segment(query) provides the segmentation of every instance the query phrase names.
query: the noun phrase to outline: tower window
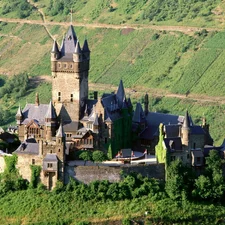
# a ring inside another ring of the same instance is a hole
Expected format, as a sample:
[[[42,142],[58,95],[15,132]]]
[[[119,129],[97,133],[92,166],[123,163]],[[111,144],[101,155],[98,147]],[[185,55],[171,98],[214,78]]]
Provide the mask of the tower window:
[[[71,102],[73,102],[73,94],[71,94]]]
[[[64,68],[67,68],[67,64],[64,64]]]
[[[58,67],[61,68],[61,63],[58,63]]]
[[[61,99],[61,92],[58,92],[58,100],[60,103]]]
[[[71,64],[70,67],[70,69],[73,69],[73,64]]]
[[[32,159],[32,165],[35,165],[35,159]]]
[[[60,152],[60,149],[58,149],[58,152]]]
[[[47,168],[52,168],[53,166],[53,164],[51,163],[47,163]]]

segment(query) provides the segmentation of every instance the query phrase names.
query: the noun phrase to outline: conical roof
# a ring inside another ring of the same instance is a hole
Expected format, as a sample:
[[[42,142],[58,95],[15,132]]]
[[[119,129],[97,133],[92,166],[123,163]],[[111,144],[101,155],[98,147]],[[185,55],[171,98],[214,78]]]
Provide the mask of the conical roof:
[[[74,53],[77,54],[81,54],[82,52],[82,51],[80,47],[79,41],[77,41]]]
[[[45,118],[51,119],[55,119],[57,117],[55,111],[54,107],[53,106],[51,101],[50,100],[49,106],[47,112],[45,116]]]
[[[20,105],[19,105],[16,115],[17,116],[21,116],[22,118],[22,111]]]
[[[98,120],[98,115],[99,114],[95,113],[95,118],[93,124],[93,125],[98,126],[99,125]]]
[[[56,137],[60,138],[65,137],[64,129],[63,128],[62,123],[61,123],[56,135]]]
[[[125,98],[125,93],[123,83],[121,79],[120,82],[117,92],[117,94],[116,95],[120,105],[121,106]]]
[[[187,110],[184,118],[183,126],[181,127],[186,128],[190,128],[190,123],[191,125],[190,120],[190,118],[188,112]]]
[[[56,41],[57,40],[54,40],[52,50],[51,52],[54,53],[59,53],[59,50],[58,45]]]
[[[90,52],[87,39],[86,38],[84,42],[83,49],[82,47],[83,52]]]
[[[132,120],[133,122],[140,123],[142,119],[143,115],[143,111],[142,107],[140,103],[137,103],[136,106],[136,110],[135,108],[134,114]]]

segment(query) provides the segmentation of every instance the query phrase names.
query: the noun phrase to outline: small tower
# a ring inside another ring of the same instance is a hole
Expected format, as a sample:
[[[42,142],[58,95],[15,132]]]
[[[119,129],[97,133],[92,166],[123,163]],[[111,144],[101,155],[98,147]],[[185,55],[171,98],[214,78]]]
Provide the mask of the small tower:
[[[57,42],[56,41],[55,39],[54,41],[51,53],[51,61],[55,61],[60,58],[60,53]]]
[[[144,100],[144,104],[145,110],[144,108],[145,115],[147,115],[149,111],[148,109],[149,105],[149,100],[148,95],[146,92]]]
[[[46,139],[47,141],[51,141],[53,136],[55,135],[57,122],[56,119],[57,117],[53,106],[51,101],[50,101],[47,113],[46,112],[45,119],[46,135]]]
[[[77,63],[84,61],[83,60],[82,54],[83,56],[81,48],[80,49],[79,39],[76,44],[75,50],[73,54],[73,61]]]
[[[87,61],[88,60],[90,59],[90,52],[87,39],[85,39],[82,50],[83,50],[84,55]]]
[[[17,125],[21,125],[23,117],[22,111],[20,105],[19,105],[16,116]]]
[[[125,93],[124,89],[123,82],[121,79],[120,82],[116,95],[117,99],[118,99],[119,107],[122,107],[124,99],[125,99]]]
[[[183,123],[181,130],[181,134],[182,144],[186,146],[190,145],[189,144],[190,128],[190,118],[187,110],[186,112]]]
[[[56,149],[57,147],[56,152],[58,157],[63,163],[64,161],[65,155],[64,157],[65,149],[65,141],[66,141],[65,139],[66,135],[65,135],[62,123],[61,123],[57,132],[56,137]]]
[[[35,106],[37,106],[37,108],[40,104],[39,99],[39,95],[40,94],[36,93],[35,100]]]

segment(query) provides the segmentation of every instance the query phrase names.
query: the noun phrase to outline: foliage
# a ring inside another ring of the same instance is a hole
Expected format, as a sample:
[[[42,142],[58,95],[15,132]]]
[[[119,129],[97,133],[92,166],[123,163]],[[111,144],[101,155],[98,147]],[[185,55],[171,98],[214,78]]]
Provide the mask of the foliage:
[[[31,173],[31,178],[29,186],[31,188],[37,188],[38,186],[39,180],[40,178],[41,166],[35,165],[30,165]]]
[[[18,172],[17,168],[16,167],[17,162],[18,158],[17,155],[13,154],[12,156],[4,156],[5,166],[5,168],[4,173],[7,174],[17,174]]]
[[[18,17],[22,19],[30,16],[34,8],[33,7],[28,1],[24,0],[13,0],[15,1],[10,1],[4,4],[2,8],[2,14],[4,15],[10,13],[14,11],[16,11],[17,18]]]
[[[84,166],[86,163],[86,161],[92,161],[92,152],[87,150],[82,151],[79,155],[79,158],[84,160],[85,161]]]
[[[163,124],[160,124],[159,129],[159,139],[158,143],[155,148],[157,161],[159,163],[166,163],[166,157],[167,151],[164,149],[163,144],[164,135],[163,134]]]
[[[94,162],[99,162],[97,163],[102,162],[106,160],[107,160],[107,155],[101,151],[99,150],[97,150],[93,152],[92,157],[92,158]]]
[[[205,175],[201,175],[195,182],[195,188],[193,191],[193,196],[201,199],[208,200],[217,201],[221,201],[221,199],[224,195],[225,189],[225,185],[224,178],[222,172],[222,163],[218,151],[214,150],[210,151],[208,158],[207,156],[206,159],[206,164],[207,166]]]

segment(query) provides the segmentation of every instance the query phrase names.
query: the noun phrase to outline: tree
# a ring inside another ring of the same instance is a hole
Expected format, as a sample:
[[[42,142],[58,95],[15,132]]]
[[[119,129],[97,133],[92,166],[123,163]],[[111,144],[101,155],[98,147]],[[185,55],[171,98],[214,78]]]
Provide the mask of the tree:
[[[88,151],[83,151],[79,156],[79,158],[84,160],[84,164],[85,166],[87,161],[91,161],[92,159],[92,152]]]
[[[92,157],[93,161],[99,163],[104,161],[108,159],[106,155],[101,151],[100,150],[96,150],[95,152],[94,150]]]

